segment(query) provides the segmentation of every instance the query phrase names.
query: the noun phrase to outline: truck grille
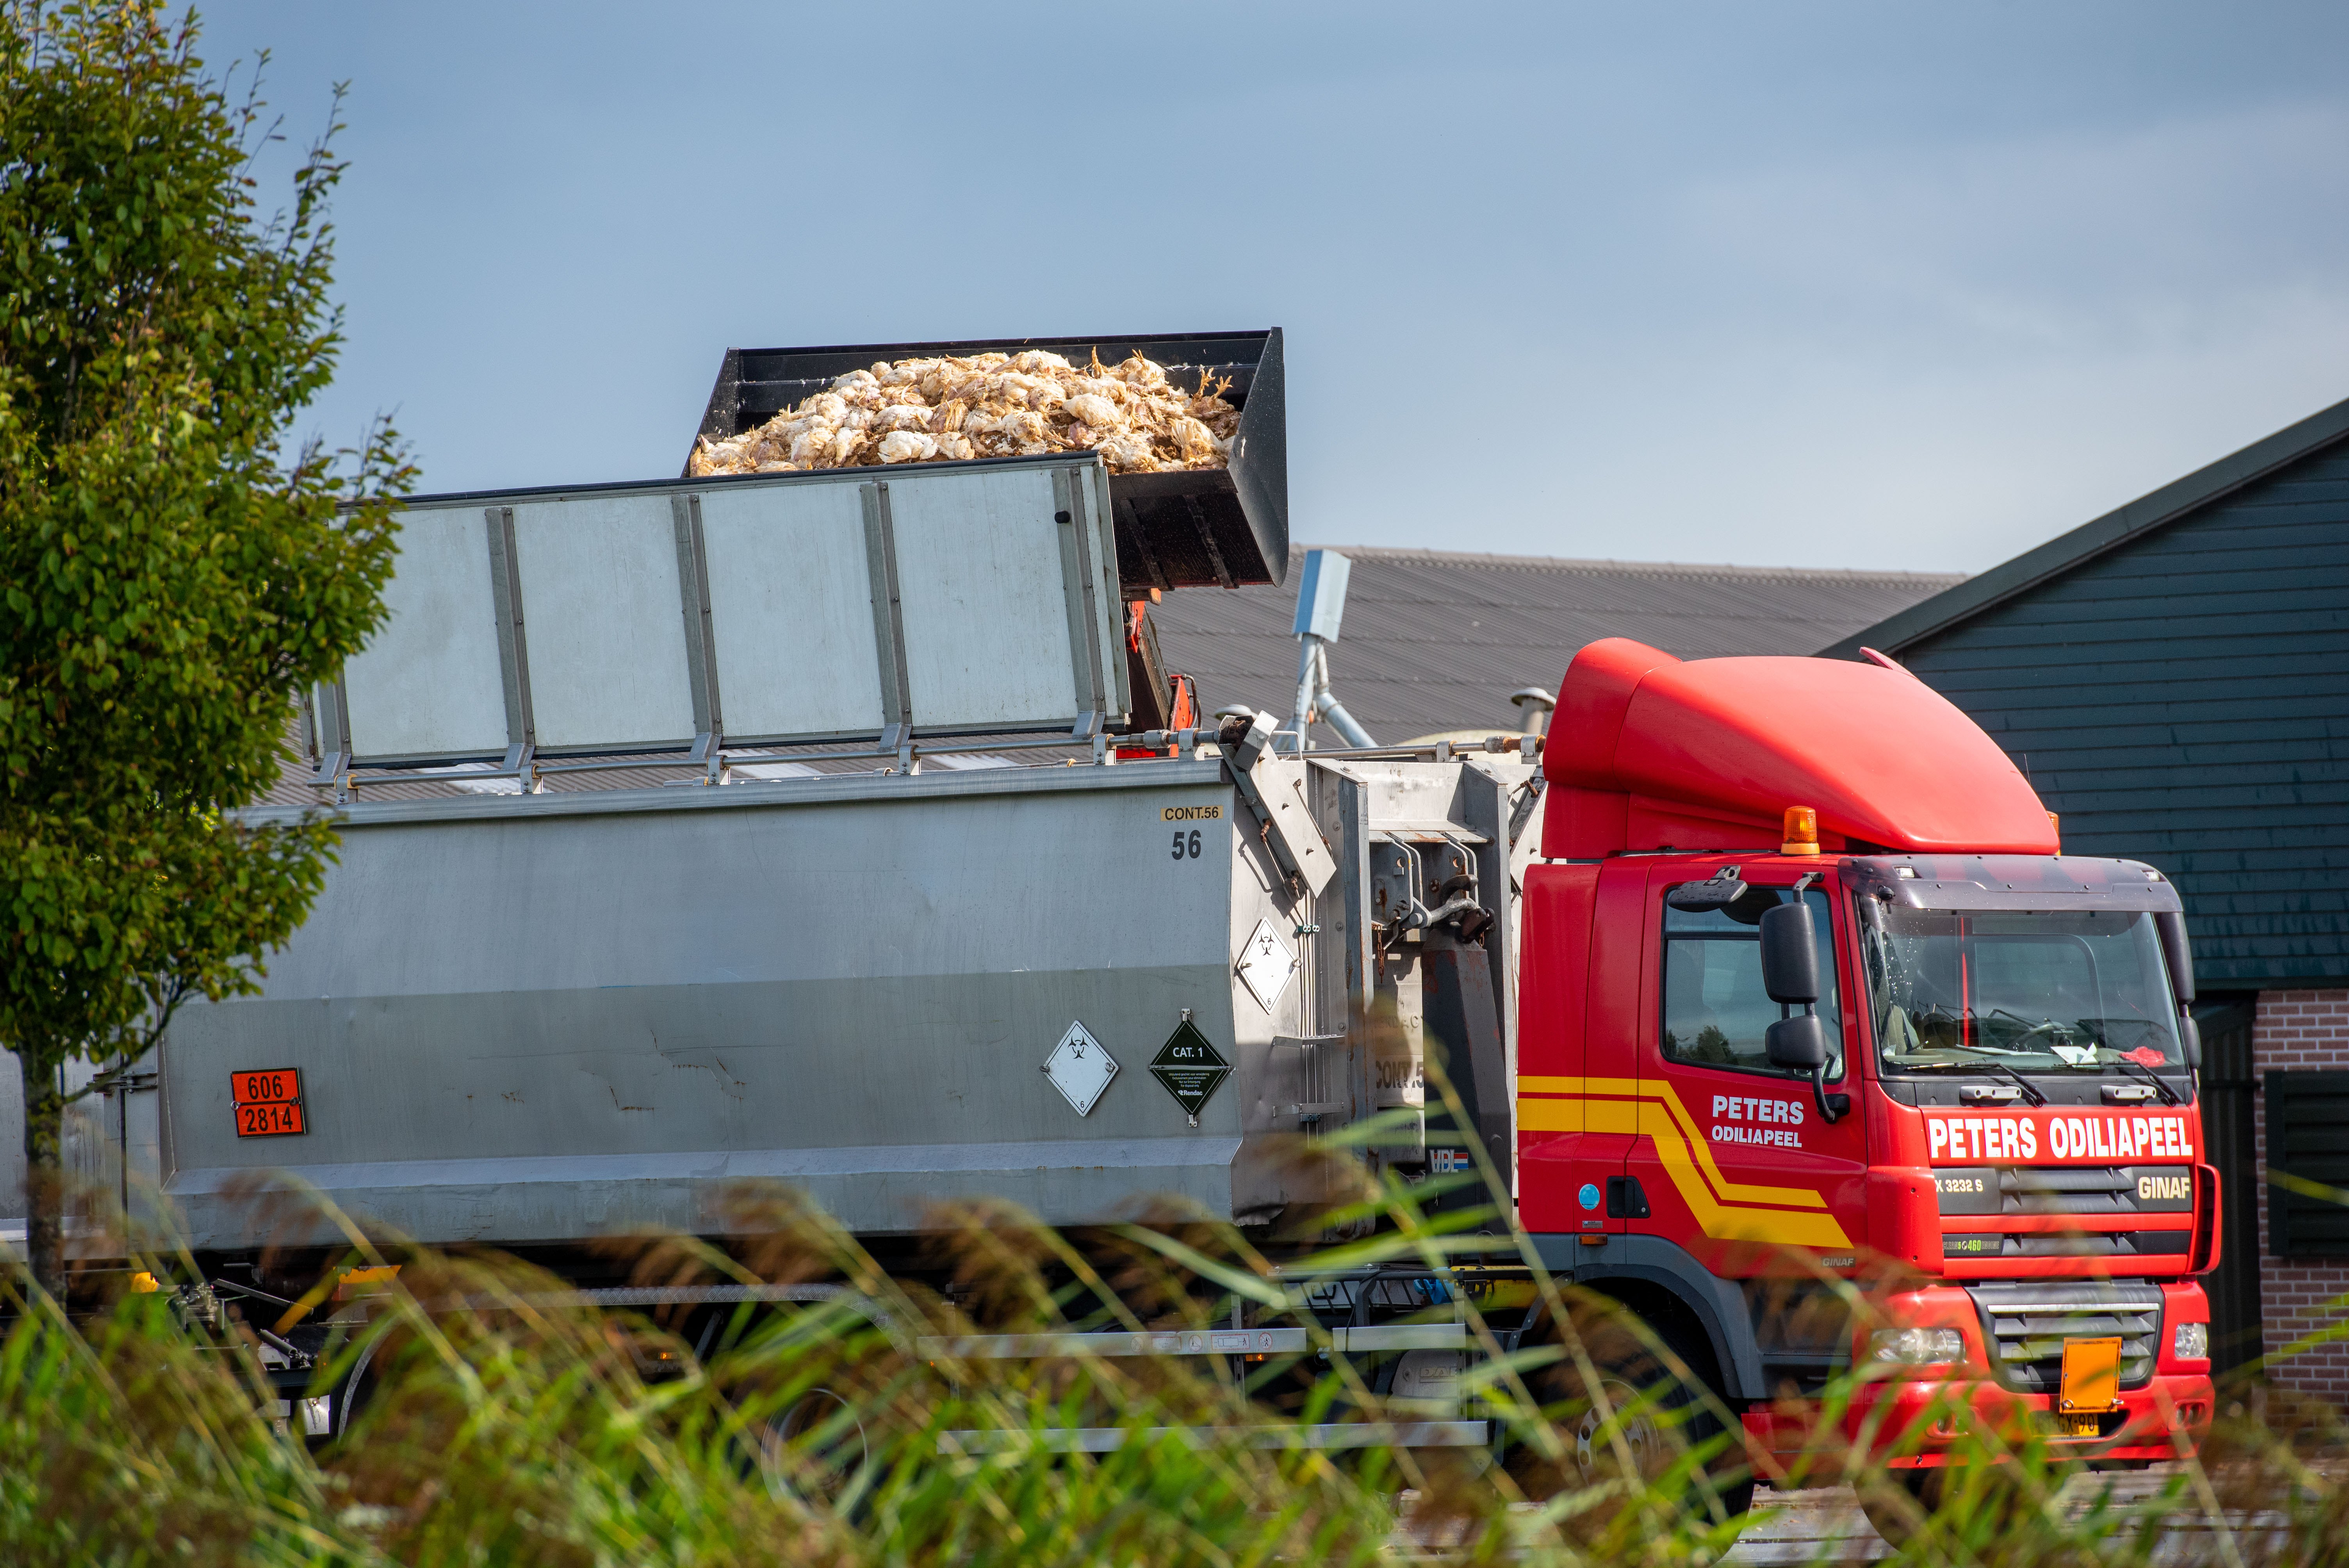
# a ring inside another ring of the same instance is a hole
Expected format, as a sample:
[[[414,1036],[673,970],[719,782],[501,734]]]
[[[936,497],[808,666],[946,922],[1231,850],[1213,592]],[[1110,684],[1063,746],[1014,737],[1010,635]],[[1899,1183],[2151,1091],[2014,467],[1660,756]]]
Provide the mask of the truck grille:
[[[2115,1167],[2075,1170],[2011,1168],[1998,1171],[2002,1212],[2013,1214],[2117,1213],[2190,1211],[2192,1171],[2183,1167]],[[2166,1183],[2159,1198],[2146,1197],[2147,1177]]]
[[[2163,1296],[2158,1285],[2120,1282],[2041,1284],[2018,1282],[1969,1287],[1980,1314],[1994,1372],[2003,1385],[2018,1392],[2053,1395],[2060,1381],[2064,1340],[2118,1336],[2122,1340],[2121,1387],[2143,1387],[2152,1377],[2162,1320]]]
[[[2141,1215],[2173,1215],[2189,1222],[2195,1207],[2196,1178],[2190,1166],[2171,1165],[2070,1169],[2016,1167],[1942,1168],[1936,1171],[1940,1212],[1944,1217],[1944,1253],[1949,1258],[2160,1255],[2177,1259],[2191,1253],[2191,1229],[2140,1229],[2129,1222]],[[2062,1233],[2009,1233],[1966,1225],[1965,1216],[2061,1218],[2078,1222]]]
[[[2194,1203],[2194,1173],[2190,1166],[2146,1166],[2057,1169],[2014,1166],[1938,1170],[1941,1212],[1945,1214],[2074,1215],[2191,1212]]]
[[[1952,1260],[1994,1257],[2064,1257],[2150,1255],[2176,1263],[2191,1253],[2191,1233],[2174,1231],[2106,1232],[2085,1234],[1948,1232],[1943,1236],[1944,1256]]]

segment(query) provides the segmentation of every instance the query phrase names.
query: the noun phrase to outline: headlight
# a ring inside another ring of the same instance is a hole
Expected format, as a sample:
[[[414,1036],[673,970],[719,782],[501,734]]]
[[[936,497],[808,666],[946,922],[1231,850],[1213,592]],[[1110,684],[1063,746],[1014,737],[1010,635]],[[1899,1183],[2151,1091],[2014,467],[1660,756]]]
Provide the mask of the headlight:
[[[1954,1328],[1911,1327],[1874,1331],[1870,1337],[1869,1359],[1884,1363],[1915,1365],[1954,1363],[1964,1359],[1964,1346],[1961,1334]]]
[[[2209,1324],[2197,1322],[2183,1322],[2174,1326],[2173,1347],[2176,1358],[2183,1360],[2200,1360],[2208,1358],[2209,1346]]]

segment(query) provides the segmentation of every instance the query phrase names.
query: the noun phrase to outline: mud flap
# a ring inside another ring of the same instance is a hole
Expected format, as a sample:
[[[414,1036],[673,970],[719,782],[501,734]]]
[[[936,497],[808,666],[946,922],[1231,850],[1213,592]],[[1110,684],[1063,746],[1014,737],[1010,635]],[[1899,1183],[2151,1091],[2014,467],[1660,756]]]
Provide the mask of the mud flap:
[[[1492,982],[1490,955],[1483,946],[1457,944],[1439,931],[1430,931],[1421,954],[1423,1017],[1432,1053],[1439,1051],[1445,1074],[1475,1125],[1468,1129],[1452,1129],[1448,1113],[1436,1110],[1437,1097],[1430,1094],[1428,1124],[1431,1154],[1447,1144],[1457,1148],[1472,1140],[1482,1147],[1497,1171],[1505,1195],[1512,1191],[1515,1142],[1505,1040]],[[1464,1194],[1460,1202],[1483,1202]]]

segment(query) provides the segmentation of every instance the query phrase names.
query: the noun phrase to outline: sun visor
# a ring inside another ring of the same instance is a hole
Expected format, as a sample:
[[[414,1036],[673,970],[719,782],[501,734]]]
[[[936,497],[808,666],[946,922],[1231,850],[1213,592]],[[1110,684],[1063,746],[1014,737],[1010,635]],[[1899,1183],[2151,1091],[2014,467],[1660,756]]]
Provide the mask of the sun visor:
[[[1946,856],[1862,857],[1844,861],[1840,880],[1860,896],[1911,909],[1938,911],[2116,912],[2183,913],[2176,886],[2155,869],[2141,862],[2070,856]]]
[[[1627,850],[1775,848],[1785,808],[1802,804],[1817,810],[1822,849],[1836,853],[1853,841],[1899,851],[2054,854],[2058,838],[2044,805],[2012,761],[1963,712],[1907,672],[1871,665],[1810,657],[1729,657],[1687,662],[1627,639],[1609,639],[1583,648],[1566,673],[1543,764],[1554,787],[1545,840],[1552,854],[1579,858]]]

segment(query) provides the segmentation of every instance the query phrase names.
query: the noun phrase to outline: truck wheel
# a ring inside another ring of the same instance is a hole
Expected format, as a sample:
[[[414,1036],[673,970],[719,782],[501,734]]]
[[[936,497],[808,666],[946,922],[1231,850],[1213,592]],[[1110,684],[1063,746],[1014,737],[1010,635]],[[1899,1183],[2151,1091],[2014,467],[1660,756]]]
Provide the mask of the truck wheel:
[[[1642,1490],[1656,1484],[1692,1449],[1713,1442],[1724,1429],[1704,1392],[1678,1379],[1641,1337],[1611,1311],[1579,1324],[1581,1341],[1594,1367],[1607,1411],[1614,1413],[1611,1428],[1571,1358],[1544,1368],[1527,1379],[1564,1450],[1563,1464],[1553,1462],[1530,1443],[1516,1443],[1504,1467],[1527,1496],[1538,1500],[1609,1480],[1628,1479]],[[1703,1480],[1688,1501],[1709,1514],[1716,1504],[1725,1517],[1735,1518],[1750,1511],[1755,1482],[1740,1449],[1733,1446],[1708,1459]],[[1710,1360],[1668,1330],[1651,1330],[1682,1365],[1700,1369]],[[1627,1456],[1632,1474],[1623,1476]]]
[[[1899,1550],[1920,1534],[1926,1521],[1938,1511],[1941,1501],[1943,1472],[1940,1468],[1892,1470],[1863,1480],[1857,1489],[1861,1511],[1881,1539]]]
[[[382,1381],[373,1364],[381,1344],[380,1338],[366,1346],[355,1365],[330,1396],[330,1440],[341,1440],[347,1434],[357,1418],[373,1399]]]
[[[830,1503],[838,1501],[871,1459],[870,1443],[862,1417],[854,1415],[847,1400],[830,1388],[812,1388],[765,1424],[761,1436],[761,1465],[771,1491]],[[849,1418],[844,1429],[840,1425],[843,1416]]]

